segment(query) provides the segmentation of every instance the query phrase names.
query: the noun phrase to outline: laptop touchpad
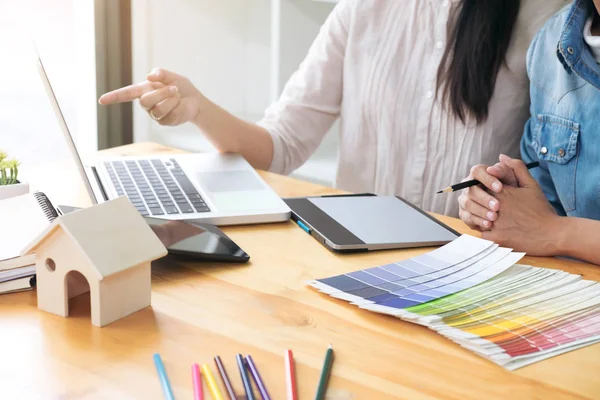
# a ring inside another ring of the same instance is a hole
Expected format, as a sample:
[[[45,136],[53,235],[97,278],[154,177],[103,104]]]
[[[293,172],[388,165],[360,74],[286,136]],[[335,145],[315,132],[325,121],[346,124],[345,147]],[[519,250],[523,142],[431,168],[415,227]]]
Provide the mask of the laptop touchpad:
[[[237,191],[251,191],[264,190],[265,188],[256,177],[253,172],[247,171],[216,171],[212,172],[206,172],[196,173],[195,176],[197,180],[205,191],[215,193]]]

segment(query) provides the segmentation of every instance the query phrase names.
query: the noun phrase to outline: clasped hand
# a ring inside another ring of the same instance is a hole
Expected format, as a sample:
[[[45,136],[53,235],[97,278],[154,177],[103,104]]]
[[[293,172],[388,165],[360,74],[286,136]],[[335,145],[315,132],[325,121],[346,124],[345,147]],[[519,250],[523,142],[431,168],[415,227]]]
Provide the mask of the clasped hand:
[[[459,198],[460,218],[472,228],[481,231],[483,238],[518,251],[524,251],[531,255],[556,255],[557,249],[555,235],[560,227],[560,218],[546,198],[540,186],[530,173],[522,161],[502,155],[499,163],[489,167],[478,165],[473,167],[467,180],[476,179],[483,184],[465,189]]]

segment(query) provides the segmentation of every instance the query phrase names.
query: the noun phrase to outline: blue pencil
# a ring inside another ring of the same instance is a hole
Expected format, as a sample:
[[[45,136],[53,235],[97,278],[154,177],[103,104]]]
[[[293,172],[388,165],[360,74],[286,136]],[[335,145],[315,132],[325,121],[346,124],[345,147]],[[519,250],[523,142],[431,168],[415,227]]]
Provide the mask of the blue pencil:
[[[164,395],[167,400],[174,400],[174,398],[166,372],[161,358],[159,354],[155,353],[153,357],[155,365],[163,391]]]
[[[247,371],[245,365],[244,360],[241,354],[237,354],[236,358],[240,372],[241,377],[245,391],[247,400],[255,400],[255,398]]]

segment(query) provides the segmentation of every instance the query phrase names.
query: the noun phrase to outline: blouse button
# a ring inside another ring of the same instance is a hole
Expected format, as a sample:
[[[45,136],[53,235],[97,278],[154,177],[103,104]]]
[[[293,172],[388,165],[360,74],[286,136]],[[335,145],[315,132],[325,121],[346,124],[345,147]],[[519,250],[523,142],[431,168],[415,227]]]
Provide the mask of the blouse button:
[[[540,151],[542,155],[548,154],[547,153],[548,151],[547,146],[546,148],[545,146],[541,148]]]
[[[572,55],[574,54],[574,50],[573,47],[569,46],[567,49],[568,53]]]
[[[560,148],[558,153],[560,157],[564,157],[566,153],[564,149]]]

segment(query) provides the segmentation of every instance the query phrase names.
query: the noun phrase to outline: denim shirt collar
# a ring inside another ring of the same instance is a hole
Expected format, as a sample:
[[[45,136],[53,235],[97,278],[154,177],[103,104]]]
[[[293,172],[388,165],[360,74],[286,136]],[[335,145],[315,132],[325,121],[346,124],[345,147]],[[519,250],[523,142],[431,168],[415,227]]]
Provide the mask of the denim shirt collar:
[[[557,48],[557,57],[568,72],[572,71],[600,90],[600,68],[593,57],[584,40],[583,33],[584,27],[587,20],[595,10],[595,7],[592,0],[574,0],[567,17],[567,21],[564,26]]]

